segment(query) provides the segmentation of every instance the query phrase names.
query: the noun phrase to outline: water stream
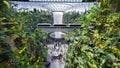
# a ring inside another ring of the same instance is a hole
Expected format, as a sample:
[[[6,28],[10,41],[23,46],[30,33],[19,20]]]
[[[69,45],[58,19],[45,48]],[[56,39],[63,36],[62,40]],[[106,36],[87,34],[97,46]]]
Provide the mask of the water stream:
[[[53,16],[54,22],[53,24],[58,24],[56,25],[62,24],[63,18],[63,12],[53,12]],[[55,34],[55,38],[61,38],[63,33],[59,31],[56,31]]]
[[[63,12],[53,12],[53,17],[54,23],[52,24],[62,24],[63,18]]]
[[[53,40],[52,44],[48,44],[47,46],[48,50],[48,59],[47,59],[50,64],[49,68],[64,68],[65,66],[65,54],[67,50],[68,46],[68,44],[66,43],[62,43],[66,41],[61,39],[63,37],[64,33],[59,31],[55,31],[57,32],[54,32],[54,38],[55,40]],[[53,12],[53,15],[54,23],[52,24],[57,25],[64,24],[62,23],[63,19],[63,12]],[[56,40],[58,39],[59,39],[61,40]]]

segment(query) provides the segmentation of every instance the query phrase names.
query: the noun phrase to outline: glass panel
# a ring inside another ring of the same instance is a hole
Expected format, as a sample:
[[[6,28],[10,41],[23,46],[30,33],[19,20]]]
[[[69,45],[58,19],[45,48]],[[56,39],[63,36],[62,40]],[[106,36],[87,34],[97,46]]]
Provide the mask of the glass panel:
[[[31,1],[39,1],[43,2],[47,1],[52,2],[81,2],[83,0],[28,0]]]
[[[37,1],[42,2],[82,2],[84,0],[9,0],[12,1],[34,1],[39,2]]]
[[[19,5],[16,7],[17,9],[24,8],[28,8],[29,10],[33,10],[35,8],[41,10],[55,11],[69,12],[73,11],[80,12],[86,12],[84,11],[89,10],[93,5],[94,7],[94,2],[90,2],[76,3],[45,3],[41,2],[43,3],[39,2],[20,2],[12,1],[17,4]]]

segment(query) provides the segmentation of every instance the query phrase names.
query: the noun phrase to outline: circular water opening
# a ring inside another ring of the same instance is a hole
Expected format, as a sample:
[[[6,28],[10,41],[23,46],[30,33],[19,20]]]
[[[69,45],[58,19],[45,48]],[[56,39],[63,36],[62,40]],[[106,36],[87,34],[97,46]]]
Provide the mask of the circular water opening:
[[[59,39],[64,38],[64,37],[66,34],[62,32],[57,31],[59,32],[54,32],[49,34],[50,37],[52,38]]]

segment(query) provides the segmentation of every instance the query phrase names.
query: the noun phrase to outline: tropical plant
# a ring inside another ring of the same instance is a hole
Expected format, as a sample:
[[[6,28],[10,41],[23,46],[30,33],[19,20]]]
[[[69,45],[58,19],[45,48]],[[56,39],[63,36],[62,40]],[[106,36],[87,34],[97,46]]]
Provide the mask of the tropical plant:
[[[68,36],[67,34],[66,39],[71,40],[70,46],[68,50],[67,55],[66,54],[67,60],[66,59],[67,64],[66,67],[69,68],[119,68],[120,66],[120,33],[120,13],[112,13],[112,9],[108,6],[102,8],[98,6],[93,6],[95,7],[92,7],[89,14],[85,16],[78,18],[77,22],[81,23],[81,28],[76,30],[75,32],[68,33]]]
[[[31,27],[33,20],[31,23],[31,19],[33,19],[29,14],[31,13],[29,12],[16,12],[12,9],[11,8],[9,2],[6,0],[2,0],[0,3],[1,6],[2,4],[2,8],[0,5],[0,67],[3,68],[32,68],[30,67],[35,68],[45,68],[45,63],[46,53],[47,55],[46,51],[45,46],[42,42],[42,39],[45,38],[46,34],[46,32],[41,31],[37,28],[35,27],[31,28]],[[32,12],[33,14],[36,12]],[[40,14],[39,12],[38,14]],[[36,22],[38,22],[37,20]]]
[[[72,23],[76,23],[76,19],[80,17],[82,15],[78,12],[66,12],[65,14],[64,12],[63,19],[63,23],[67,24]]]

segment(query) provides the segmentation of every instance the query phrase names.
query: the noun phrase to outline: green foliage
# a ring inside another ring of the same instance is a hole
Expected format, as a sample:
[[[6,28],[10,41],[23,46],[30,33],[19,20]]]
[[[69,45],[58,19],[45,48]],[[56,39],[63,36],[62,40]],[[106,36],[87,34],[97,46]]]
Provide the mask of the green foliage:
[[[113,12],[109,5],[108,0],[106,0],[106,2],[101,3],[100,7],[95,7],[97,6],[92,7],[89,14],[80,18],[78,14],[74,13],[71,16],[68,12],[65,17],[66,18],[64,22],[67,23],[67,22],[72,23],[77,22],[81,24],[83,28],[78,29],[73,32],[68,33],[66,37],[67,40],[71,40],[67,55],[66,54],[67,61],[66,59],[67,64],[66,67],[69,68],[120,68],[120,20],[120,13],[111,13]],[[0,2],[0,68],[45,68],[46,55],[46,51],[45,46],[42,42],[42,39],[45,38],[47,33],[39,30],[36,28],[36,24],[39,22],[51,23],[52,21],[52,17],[50,12],[42,11],[36,11],[38,10],[23,12],[17,12],[12,9],[7,1],[8,0],[3,0],[1,1]]]
[[[119,10],[120,4],[119,6],[120,0],[101,0],[101,2],[100,7],[103,8],[104,8],[108,7],[112,9],[112,12],[120,12],[120,8]]]
[[[2,7],[0,7],[0,67],[3,68],[45,68],[46,55],[47,53],[45,48],[46,48],[44,44],[42,43],[42,39],[46,37],[47,33],[47,32],[40,31],[40,30],[35,27],[35,25],[43,20],[48,19],[44,17],[41,17],[47,12],[42,11],[40,12],[36,11],[22,12],[16,12],[12,9],[10,8],[9,3],[5,0],[1,2],[0,1],[0,5],[6,5]],[[36,16],[38,17],[35,17]],[[41,20],[38,20],[39,19]]]
[[[77,22],[81,23],[82,27],[73,32],[67,34],[66,39],[67,39],[71,40],[70,47],[69,47],[67,55],[66,54],[67,60],[67,66],[65,67],[70,68],[119,68],[120,66],[120,23],[120,13],[112,13],[111,8],[110,10],[109,6],[104,8],[94,6],[94,7],[91,8],[90,12],[91,13],[87,15],[77,19]]]
[[[68,13],[64,13],[63,19],[63,23],[67,24],[72,23],[77,23],[76,20],[76,19],[80,17],[80,13],[78,12],[66,12]]]

